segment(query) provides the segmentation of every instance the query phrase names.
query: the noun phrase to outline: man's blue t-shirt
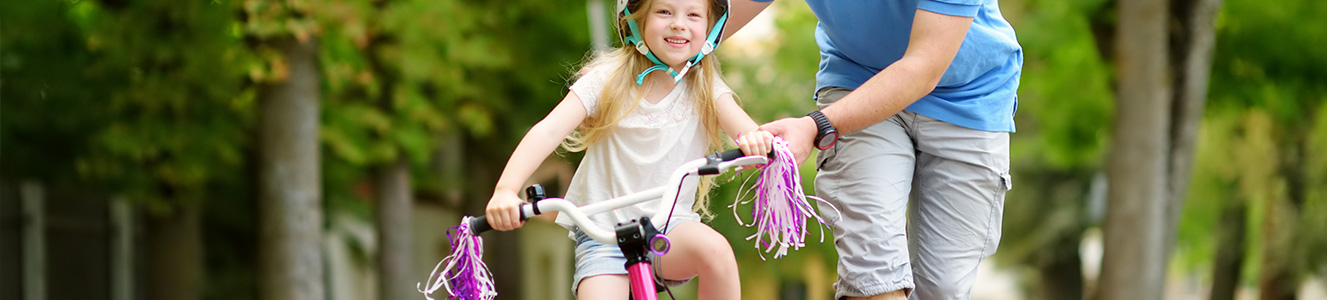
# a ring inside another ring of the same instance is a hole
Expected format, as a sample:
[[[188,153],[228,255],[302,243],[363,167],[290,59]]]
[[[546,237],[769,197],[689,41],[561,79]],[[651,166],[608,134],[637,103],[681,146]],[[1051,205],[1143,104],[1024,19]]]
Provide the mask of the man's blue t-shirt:
[[[815,37],[820,48],[821,58],[817,75],[817,90],[827,87],[857,88],[877,73],[902,57],[908,44],[914,13],[919,9],[942,14],[975,18],[956,56],[933,91],[908,107],[910,111],[960,126],[987,131],[1014,132],[1013,116],[1017,106],[1017,94],[1023,57],[1013,29],[1000,13],[997,0],[896,0],[874,1],[806,0],[819,19]]]

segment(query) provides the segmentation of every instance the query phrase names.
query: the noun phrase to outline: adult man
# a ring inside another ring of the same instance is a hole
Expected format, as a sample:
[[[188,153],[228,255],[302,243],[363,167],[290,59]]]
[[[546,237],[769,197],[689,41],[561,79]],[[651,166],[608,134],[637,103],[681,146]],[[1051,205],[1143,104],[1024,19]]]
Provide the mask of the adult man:
[[[805,117],[780,119],[761,127],[787,139],[799,161],[805,158],[813,144],[820,148],[815,190],[843,212],[832,220],[839,259],[835,298],[864,299],[961,299],[968,299],[979,261],[993,253],[998,245],[1005,192],[1013,186],[1009,175],[1009,133],[1013,132],[1022,53],[1011,26],[1002,17],[996,0],[916,0],[852,1],[806,0],[819,19],[815,36],[822,53],[815,97],[820,109]],[[741,27],[770,3],[739,0],[734,2],[732,26]]]

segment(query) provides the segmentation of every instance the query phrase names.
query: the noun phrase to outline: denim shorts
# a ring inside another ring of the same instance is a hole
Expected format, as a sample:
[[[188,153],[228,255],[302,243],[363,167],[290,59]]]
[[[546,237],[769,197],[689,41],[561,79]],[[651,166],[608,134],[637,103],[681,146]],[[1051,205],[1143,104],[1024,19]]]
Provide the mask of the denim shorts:
[[[572,294],[576,294],[579,284],[583,279],[600,275],[624,275],[628,274],[625,267],[626,260],[618,245],[610,245],[599,242],[589,237],[577,228],[572,230],[576,241],[574,278],[572,284]],[[666,286],[673,287],[688,283],[690,279],[678,281],[674,280],[666,280],[661,276],[657,257],[652,253],[647,253],[652,266],[655,279]],[[679,220],[674,219],[668,226],[666,232],[682,223],[694,221],[675,222]]]

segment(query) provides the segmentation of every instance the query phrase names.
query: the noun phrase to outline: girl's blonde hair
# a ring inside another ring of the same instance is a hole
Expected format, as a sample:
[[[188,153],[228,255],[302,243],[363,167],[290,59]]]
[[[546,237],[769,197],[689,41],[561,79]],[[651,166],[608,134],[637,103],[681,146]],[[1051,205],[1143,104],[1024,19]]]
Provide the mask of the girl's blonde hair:
[[[610,74],[599,97],[598,108],[581,123],[579,128],[565,139],[561,145],[566,151],[575,152],[584,151],[587,147],[612,133],[617,123],[637,107],[639,101],[652,84],[648,81],[642,85],[636,85],[636,76],[655,64],[630,45],[624,45],[613,49],[594,54],[580,71],[605,66],[617,66]],[[705,56],[684,75],[690,99],[694,99],[698,116],[708,138],[707,152],[714,152],[726,147],[726,140],[720,132],[716,99],[713,82],[718,81],[721,74],[718,58],[712,53]],[[709,195],[714,185],[712,177],[700,177],[697,196],[693,210],[708,219],[713,214],[708,210]],[[723,8],[711,1],[708,28],[713,28]],[[634,19],[643,26],[645,13],[634,13],[618,20],[618,28],[626,28],[627,19]],[[640,7],[649,7],[651,0],[644,0]],[[577,78],[585,73],[578,72]],[[644,11],[639,8],[632,11]]]

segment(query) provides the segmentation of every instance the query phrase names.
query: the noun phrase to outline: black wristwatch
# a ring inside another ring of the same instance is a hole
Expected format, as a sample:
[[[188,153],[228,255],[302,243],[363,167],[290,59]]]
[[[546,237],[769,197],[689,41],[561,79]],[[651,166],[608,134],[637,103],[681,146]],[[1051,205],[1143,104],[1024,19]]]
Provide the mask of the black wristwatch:
[[[821,111],[817,110],[812,112],[807,115],[813,119],[819,129],[816,138],[815,136],[814,144],[818,149],[823,150],[829,149],[831,147],[838,141],[839,134],[830,121],[825,117]]]

